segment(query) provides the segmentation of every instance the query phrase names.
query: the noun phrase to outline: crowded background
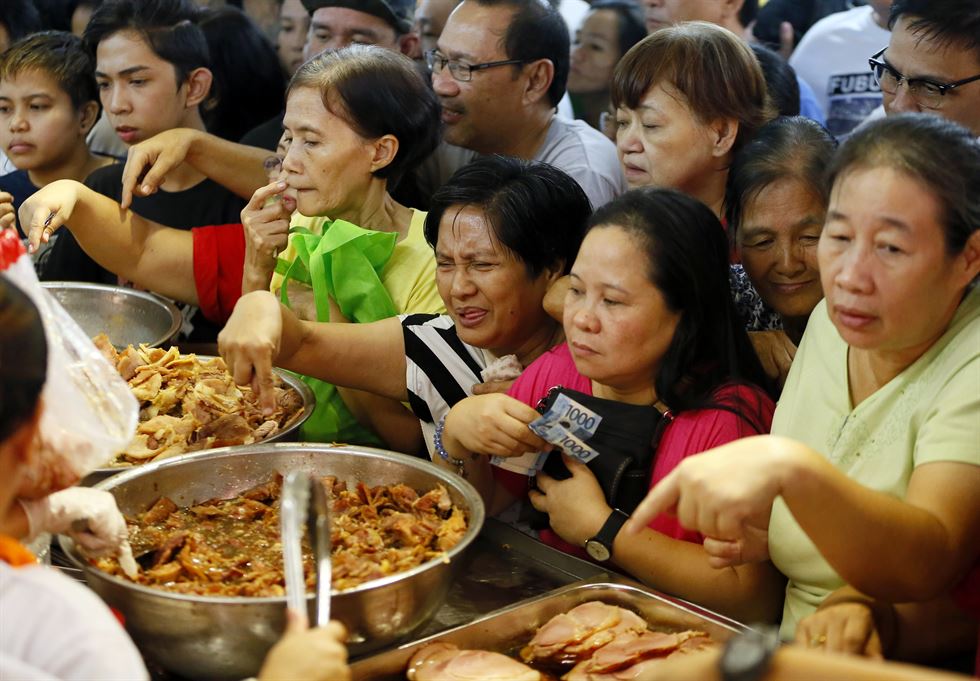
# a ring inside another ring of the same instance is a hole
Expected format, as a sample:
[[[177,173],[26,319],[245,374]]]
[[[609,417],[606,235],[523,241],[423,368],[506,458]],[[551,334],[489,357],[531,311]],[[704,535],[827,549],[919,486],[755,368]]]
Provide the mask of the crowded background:
[[[599,563],[656,590],[775,634],[719,650],[672,658],[635,679],[944,679],[943,673],[980,674],[980,156],[980,1],[957,0],[1,0],[0,5],[0,226],[27,245],[38,280],[95,283],[151,291],[174,301],[182,314],[178,345],[222,357],[237,384],[251,387],[271,413],[273,366],[297,373],[315,395],[316,408],[299,431],[302,441],[372,446],[417,456],[473,483],[490,514],[556,550]],[[17,491],[39,424],[47,354],[41,320],[29,297],[3,278],[0,320],[0,678],[147,678],[145,663],[107,608],[85,588],[34,562],[22,545],[42,532],[69,533],[110,554],[124,543],[125,527],[108,493],[74,487],[30,501]],[[346,678],[344,627],[291,625],[262,668],[261,678]],[[542,454],[554,444],[530,426],[554,400],[556,386],[603,418],[607,429],[581,436],[598,458]],[[632,462],[624,483],[599,464],[619,455]]]

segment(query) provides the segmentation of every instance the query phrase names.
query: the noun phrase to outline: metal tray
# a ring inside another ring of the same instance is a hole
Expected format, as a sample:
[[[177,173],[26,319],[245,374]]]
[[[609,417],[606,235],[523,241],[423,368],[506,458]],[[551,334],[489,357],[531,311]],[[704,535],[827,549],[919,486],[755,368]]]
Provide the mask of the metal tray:
[[[587,601],[596,600],[631,609],[646,619],[652,629],[662,631],[703,630],[719,643],[748,628],[735,621],[686,602],[651,590],[625,577],[606,575],[563,587],[543,596],[518,603],[464,625],[364,659],[350,665],[355,681],[403,681],[409,661],[417,650],[435,641],[450,642],[464,649],[481,649],[509,654],[517,650],[531,639],[535,631],[552,617]]]

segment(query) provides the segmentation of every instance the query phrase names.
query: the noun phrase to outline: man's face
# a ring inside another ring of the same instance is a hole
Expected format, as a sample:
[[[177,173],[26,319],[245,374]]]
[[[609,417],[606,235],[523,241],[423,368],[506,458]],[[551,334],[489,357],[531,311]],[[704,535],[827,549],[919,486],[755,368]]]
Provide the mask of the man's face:
[[[194,107],[188,105],[188,84],[177,84],[175,66],[156,55],[137,32],[121,31],[101,41],[96,50],[96,78],[102,104],[117,135],[128,145],[135,144],[166,130],[187,126]]]
[[[699,20],[719,24],[724,24],[724,11],[726,3],[724,0],[643,0],[647,32],[651,33],[663,27],[682,22]]]
[[[882,56],[882,60],[908,78],[923,78],[939,83],[950,83],[980,74],[980,60],[975,49],[968,49],[959,44],[938,44],[933,40],[922,37],[909,30],[909,26],[916,18],[903,15],[892,30],[889,46]],[[936,114],[959,123],[972,130],[976,135],[980,135],[980,81],[975,81],[946,92],[941,98],[939,108],[928,108],[911,96],[904,82],[892,93],[882,92],[885,111],[889,114],[920,111]]]
[[[496,153],[507,149],[511,136],[517,133],[523,122],[522,90],[526,79],[519,77],[520,66],[502,66],[472,72],[470,82],[460,82],[453,77],[448,67],[432,74],[433,88],[442,105],[445,142],[483,153]],[[484,6],[464,1],[451,15],[437,45],[439,53],[446,58],[472,65],[509,59],[502,42],[514,11],[504,6]]]
[[[285,71],[289,74],[294,73],[303,64],[303,54],[310,21],[310,17],[300,0],[284,0],[279,13],[279,29],[277,35],[277,50],[280,61]]]
[[[307,60],[327,50],[336,50],[355,44],[377,45],[398,52],[400,48],[398,37],[393,27],[381,18],[360,11],[339,7],[322,7],[313,12],[304,50],[304,58]]]
[[[423,53],[436,48],[438,40],[448,20],[450,14],[457,4],[456,0],[420,0],[415,15],[415,29],[419,35]]]

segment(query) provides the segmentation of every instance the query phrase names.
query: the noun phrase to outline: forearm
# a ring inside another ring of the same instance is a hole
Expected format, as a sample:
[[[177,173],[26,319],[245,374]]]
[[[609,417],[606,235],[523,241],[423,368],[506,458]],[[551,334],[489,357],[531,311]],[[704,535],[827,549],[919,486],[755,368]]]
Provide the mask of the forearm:
[[[275,261],[270,262],[259,255],[252,253],[250,248],[247,245],[245,261],[243,269],[242,290],[243,294],[255,291],[268,290],[275,267]]]
[[[366,324],[302,322],[287,308],[281,306],[283,326],[277,365],[336,385],[365,391],[399,401],[407,401],[406,364],[401,324],[396,317]]]
[[[414,455],[425,451],[419,419],[400,402],[382,397],[368,392],[338,387],[338,392],[348,408],[361,425],[371,429],[380,436],[389,449]]]
[[[869,660],[852,656],[830,654],[793,645],[780,647],[772,657],[769,668],[761,678],[765,681],[825,681],[829,679],[845,679],[856,681],[963,681],[963,676],[921,667]],[[673,681],[716,681],[722,678],[719,665],[722,649],[714,648],[706,651],[685,655],[673,655],[654,667],[646,674],[637,677],[636,681],[655,681],[669,678]]]
[[[77,202],[67,225],[84,251],[102,267],[145,288],[180,301],[197,304],[197,294],[193,270],[193,238],[190,231],[172,229],[145,219],[129,210],[122,210],[118,203],[86,187],[79,185]]]
[[[864,593],[889,601],[917,601],[931,599],[948,590],[965,570],[964,546],[959,546],[936,515],[903,500],[870,489],[847,477],[820,455],[801,444],[781,438],[770,438],[770,443],[785,451],[777,465],[782,496],[793,516],[842,579]]]
[[[715,569],[708,564],[708,556],[701,545],[672,538],[647,528],[637,536],[621,532],[614,542],[613,561],[638,579],[654,588],[699,604],[738,620],[748,622],[776,622],[781,612],[785,581],[769,562],[748,564],[733,568]]]
[[[268,180],[264,166],[265,159],[272,155],[269,150],[239,144],[208,133],[196,132],[189,148],[186,161],[197,170],[235,194],[247,200],[251,198],[255,191],[266,184]]]

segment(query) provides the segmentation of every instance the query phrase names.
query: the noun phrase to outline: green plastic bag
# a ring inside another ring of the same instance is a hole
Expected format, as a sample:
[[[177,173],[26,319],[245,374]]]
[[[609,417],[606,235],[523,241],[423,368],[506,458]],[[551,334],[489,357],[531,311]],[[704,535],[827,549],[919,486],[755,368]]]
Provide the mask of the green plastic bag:
[[[342,220],[325,223],[322,236],[303,228],[293,228],[291,237],[297,256],[292,262],[278,260],[276,269],[284,278],[280,294],[282,302],[289,307],[288,284],[292,279],[313,289],[318,321],[329,322],[329,299],[333,298],[344,316],[353,323],[366,323],[394,316],[398,312],[380,278],[381,272],[393,253],[397,238],[395,233],[366,230]],[[303,379],[316,395],[316,409],[300,430],[303,441],[326,442],[343,442],[372,446],[386,446],[376,434],[359,423],[344,403],[334,385],[304,375]]]

